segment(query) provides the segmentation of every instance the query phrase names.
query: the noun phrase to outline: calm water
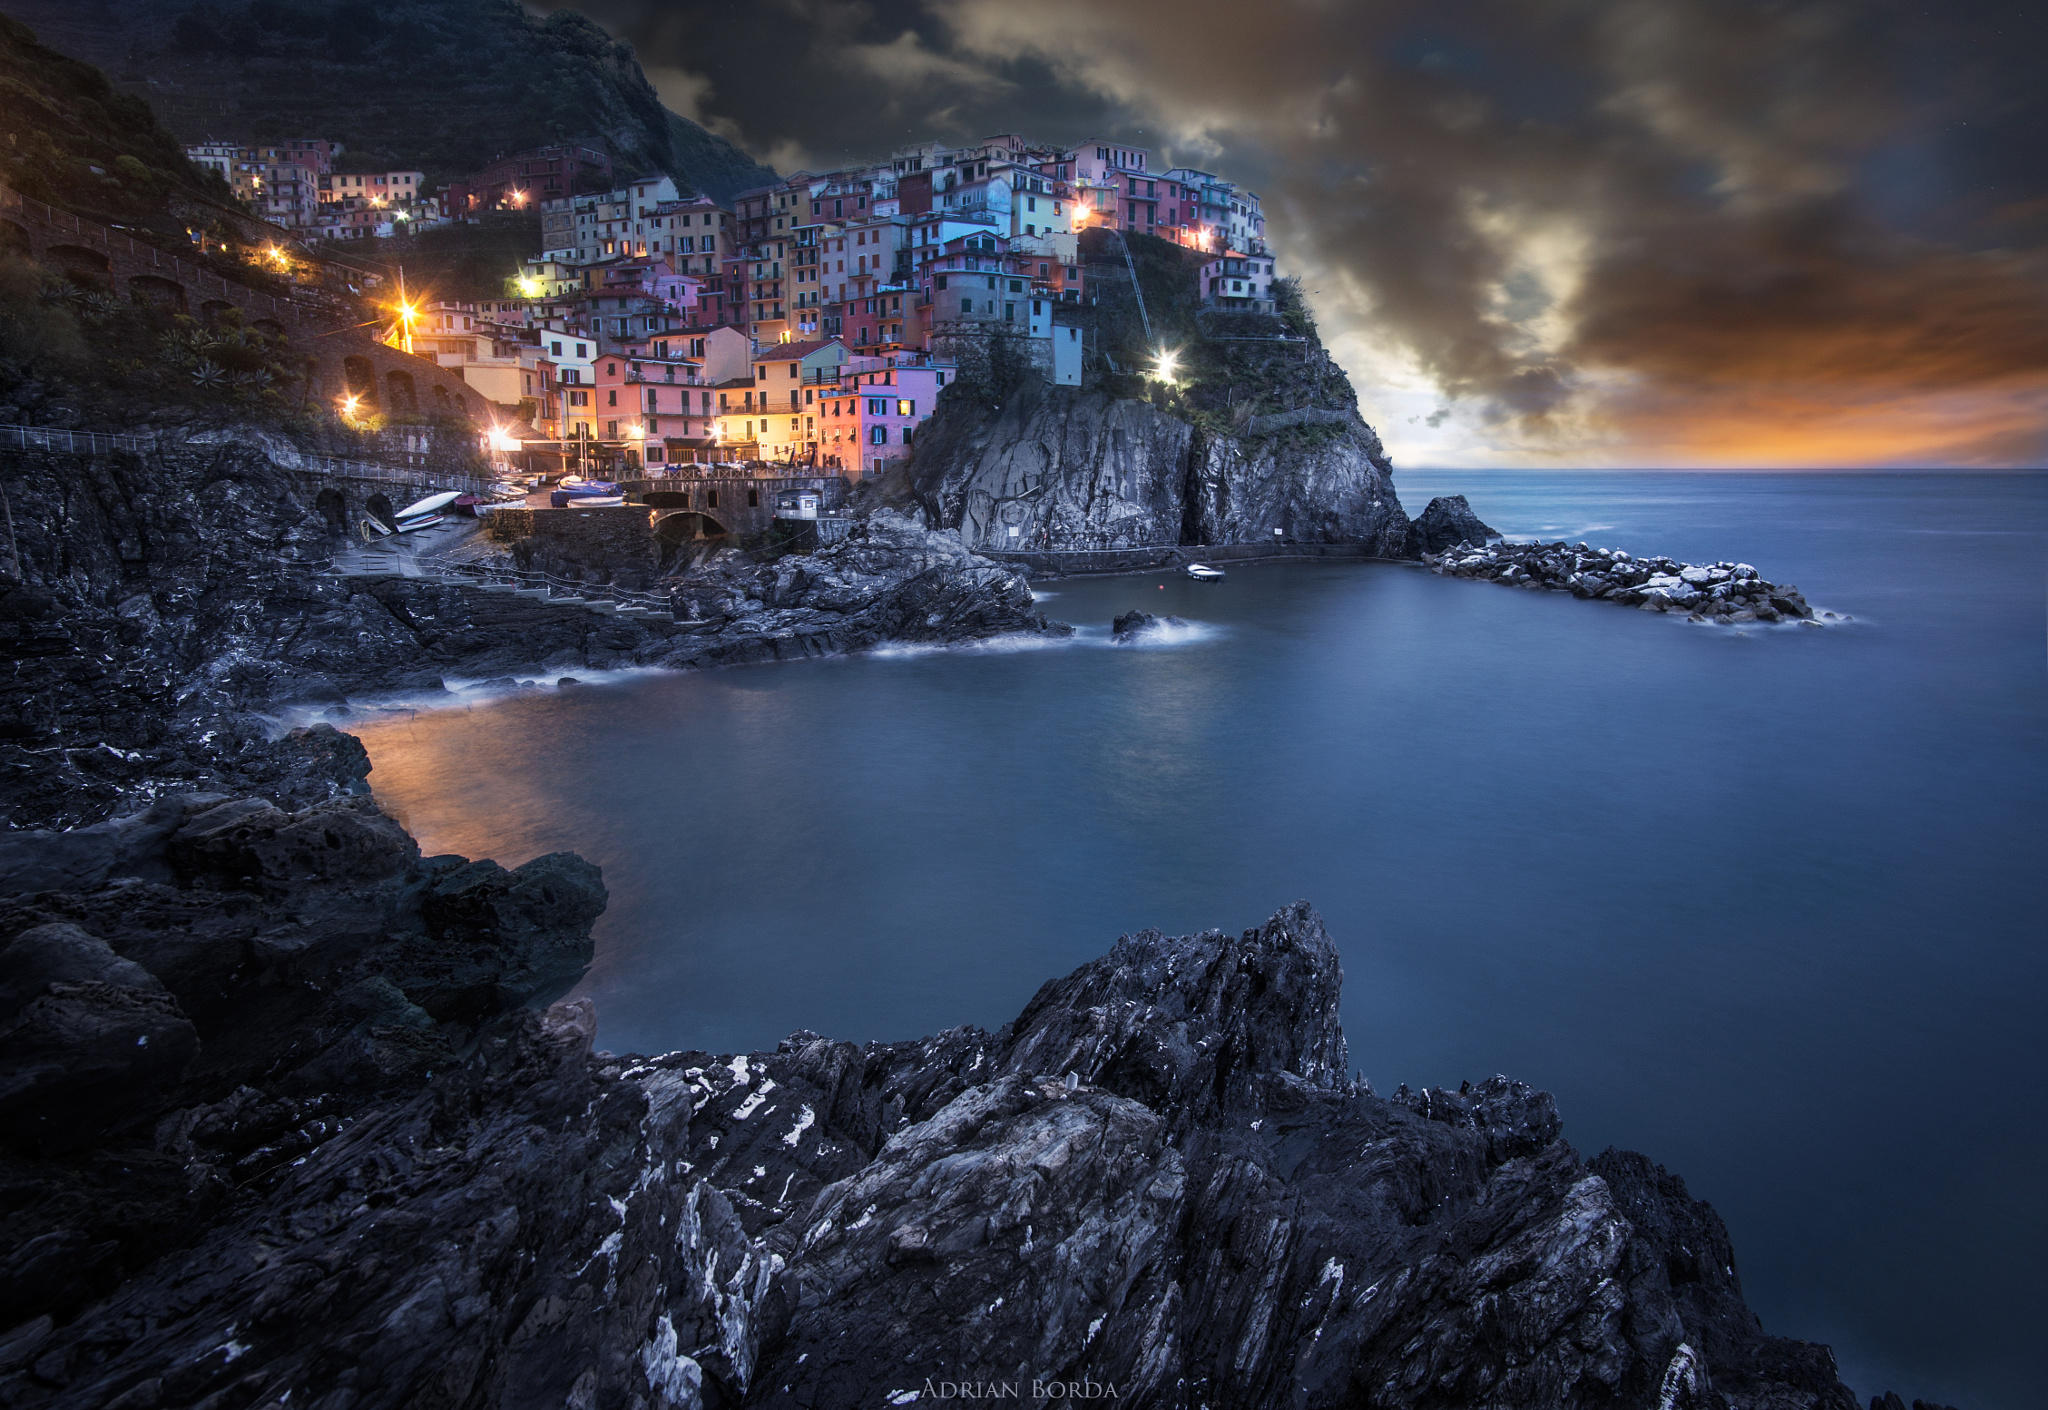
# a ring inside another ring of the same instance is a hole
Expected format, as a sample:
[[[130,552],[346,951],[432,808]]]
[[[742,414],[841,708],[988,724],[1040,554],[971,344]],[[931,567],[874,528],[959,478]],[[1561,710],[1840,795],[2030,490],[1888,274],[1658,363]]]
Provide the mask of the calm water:
[[[1463,491],[1495,527],[1701,559],[1740,558],[1858,621],[1845,628],[1732,631],[1381,565],[1268,565],[1210,588],[1157,577],[1053,583],[1046,610],[1092,629],[1071,646],[895,655],[631,680],[366,728],[378,795],[434,849],[517,860],[570,847],[603,864],[613,897],[587,984],[613,1050],[763,1048],[798,1026],[861,1040],[1009,1019],[1041,982],[1099,953],[1123,929],[1246,927],[1297,895],[1321,907],[1346,954],[1345,1018],[1354,1061],[1380,1088],[1510,1073],[1555,1091],[1574,1143],[1637,1147],[1679,1171],[1731,1224],[1749,1297],[1773,1330],[1832,1342],[1851,1384],[1984,1408],[2037,1403],[2048,1103],[2043,1017],[2048,769],[2048,477],[1436,472],[1402,476],[1404,501]],[[1135,652],[1104,644],[1109,617],[1134,604],[1201,623],[1180,642]]]

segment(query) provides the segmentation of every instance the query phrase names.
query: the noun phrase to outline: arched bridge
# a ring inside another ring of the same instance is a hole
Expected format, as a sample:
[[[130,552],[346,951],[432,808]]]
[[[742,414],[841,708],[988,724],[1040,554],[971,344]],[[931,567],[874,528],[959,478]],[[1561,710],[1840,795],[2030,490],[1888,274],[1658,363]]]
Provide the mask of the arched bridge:
[[[703,477],[680,475],[621,482],[621,489],[654,511],[650,521],[658,537],[674,542],[732,534],[752,535],[766,531],[776,517],[780,497],[795,490],[816,493],[821,509],[834,509],[843,503],[850,487],[841,476],[753,477],[739,476]]]

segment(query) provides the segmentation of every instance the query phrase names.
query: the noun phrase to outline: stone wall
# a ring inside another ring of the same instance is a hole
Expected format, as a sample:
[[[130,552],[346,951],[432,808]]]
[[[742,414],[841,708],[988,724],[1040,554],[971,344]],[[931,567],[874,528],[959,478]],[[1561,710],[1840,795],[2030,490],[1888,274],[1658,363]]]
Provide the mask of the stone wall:
[[[662,546],[651,525],[656,512],[643,504],[592,508],[543,508],[517,507],[493,509],[484,520],[489,538],[508,545],[520,568],[541,570],[594,583],[609,583],[636,589],[649,585],[661,574]]]

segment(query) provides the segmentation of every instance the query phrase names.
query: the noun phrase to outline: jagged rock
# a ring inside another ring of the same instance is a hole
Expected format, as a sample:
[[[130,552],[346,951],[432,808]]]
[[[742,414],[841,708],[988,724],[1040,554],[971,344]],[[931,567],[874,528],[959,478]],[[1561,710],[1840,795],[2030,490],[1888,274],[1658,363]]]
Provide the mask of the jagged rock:
[[[3,1255],[0,1396],[20,1407],[253,1401],[378,1406],[882,1404],[943,1380],[1115,1388],[1122,1404],[1498,1406],[1853,1406],[1824,1349],[1765,1337],[1742,1304],[1724,1229],[1676,1180],[1641,1157],[1612,1151],[1586,1162],[1564,1143],[1550,1098],[1510,1079],[1380,1098],[1346,1078],[1336,950],[1314,910],[1298,903],[1242,935],[1141,933],[1040,991],[1009,1026],[861,1047],[798,1033],[772,1054],[593,1055],[589,1005],[481,1013],[516,996],[501,985],[456,1021],[413,1005],[423,954],[496,955],[512,922],[588,928],[589,908],[524,912],[513,874],[432,858],[401,866],[381,940],[365,935],[352,961],[244,973],[221,1042],[262,1048],[196,1062],[147,1156],[5,1152],[12,1250]],[[193,836],[265,856],[346,803],[284,820],[217,802],[192,818]],[[255,933],[296,925],[286,914],[365,883],[354,866],[291,898],[270,891],[266,869],[231,866],[207,874],[246,896]],[[344,1020],[390,1047],[441,1036],[431,1078],[334,1061]],[[114,972],[116,952],[42,923],[21,973]],[[98,894],[148,887],[113,877],[33,908],[99,915]]]
[[[1499,535],[1478,518],[1463,495],[1433,497],[1422,513],[1410,524],[1408,542],[1409,555],[1440,554],[1461,544],[1482,546]]]

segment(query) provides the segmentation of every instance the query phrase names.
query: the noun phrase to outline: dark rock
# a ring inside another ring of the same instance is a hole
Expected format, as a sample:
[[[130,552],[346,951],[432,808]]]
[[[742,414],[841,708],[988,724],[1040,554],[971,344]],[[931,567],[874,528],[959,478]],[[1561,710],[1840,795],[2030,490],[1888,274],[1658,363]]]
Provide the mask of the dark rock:
[[[1482,546],[1499,535],[1476,516],[1463,495],[1434,497],[1409,527],[1408,546],[1412,557],[1424,554],[1441,554],[1461,544]]]
[[[1767,1338],[1743,1305],[1724,1229],[1672,1176],[1625,1152],[1584,1161],[1564,1143],[1550,1098],[1508,1078],[1379,1098],[1347,1079],[1336,951],[1313,909],[1296,904],[1242,935],[1141,933],[1040,991],[1007,1027],[862,1048],[798,1033],[772,1054],[621,1059],[592,1053],[589,1005],[510,1011],[536,962],[594,917],[588,868],[556,857],[518,869],[373,851],[397,868],[383,935],[284,986],[262,966],[243,975],[235,1031],[266,1031],[268,1067],[207,1056],[195,1065],[149,1159],[112,1167],[84,1152],[43,1151],[12,1179],[6,1316],[27,1326],[0,1345],[0,1394],[19,1405],[196,1404],[346,1382],[352,1404],[881,1404],[934,1378],[1113,1383],[1123,1404],[1698,1405],[1852,1407],[1823,1349]],[[5,970],[10,993],[132,972],[109,946],[45,925]],[[284,899],[266,865],[234,863],[205,875],[252,897],[263,930],[318,895],[365,885],[356,867]],[[217,805],[195,816],[195,836],[234,839],[230,859],[311,834],[262,811]],[[431,1069],[342,1061],[351,1041],[438,1052]],[[87,895],[38,903],[92,911]],[[497,980],[455,975],[502,963]]]
[[[1140,610],[1134,609],[1114,618],[1112,624],[1112,639],[1116,641],[1128,641],[1158,629],[1184,626],[1185,622],[1177,616],[1158,617]]]
[[[155,1112],[158,1098],[180,1078],[197,1053],[196,1030],[158,979],[73,924],[52,923],[25,929],[0,950],[0,1126],[6,1145],[33,1151],[68,1150],[95,1139],[126,1122]]]

